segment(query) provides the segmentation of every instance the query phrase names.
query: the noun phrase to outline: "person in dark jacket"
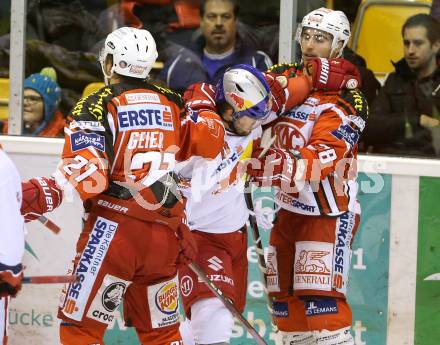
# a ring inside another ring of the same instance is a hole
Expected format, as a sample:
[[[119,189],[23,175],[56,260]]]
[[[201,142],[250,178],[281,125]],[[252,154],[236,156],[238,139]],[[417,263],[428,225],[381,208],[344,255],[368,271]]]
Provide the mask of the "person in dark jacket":
[[[365,136],[365,140],[369,152],[400,155],[405,156],[440,156],[440,69],[436,59],[436,55],[440,48],[440,23],[434,18],[426,14],[417,14],[407,19],[402,28],[402,33],[404,48],[404,58],[394,64],[396,71],[390,74],[371,107],[370,117]]]
[[[228,67],[237,64],[248,64],[253,66],[259,70],[263,71],[272,66],[272,62],[268,55],[261,51],[255,50],[244,42],[237,33],[237,22],[238,6],[235,0],[204,0],[200,6],[201,16],[201,20],[200,27],[202,35],[196,40],[194,48],[194,55],[186,53],[177,54],[175,58],[167,60],[165,65],[158,78],[166,82],[169,87],[174,90],[182,91],[191,84],[197,82],[206,82],[212,84],[216,84],[220,77]]]

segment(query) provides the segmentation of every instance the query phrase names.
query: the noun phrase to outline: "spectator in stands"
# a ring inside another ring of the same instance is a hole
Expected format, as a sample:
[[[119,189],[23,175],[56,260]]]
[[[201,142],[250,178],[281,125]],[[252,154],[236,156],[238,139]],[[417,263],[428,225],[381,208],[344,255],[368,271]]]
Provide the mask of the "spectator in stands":
[[[402,28],[402,33],[404,49],[404,58],[394,64],[396,71],[390,74],[372,105],[365,140],[370,152],[404,155],[440,156],[440,113],[440,69],[436,59],[436,55],[440,48],[440,23],[434,18],[426,14],[417,14],[407,19]]]
[[[194,82],[207,82],[211,84],[216,84],[221,74],[230,66],[236,64],[249,64],[262,71],[273,65],[270,59],[263,51],[257,51],[253,49],[243,41],[237,33],[237,23],[238,5],[235,0],[206,0],[201,3],[200,9],[201,19],[200,27],[202,35],[197,40],[195,50],[196,56],[192,59],[183,60],[179,55],[172,59],[166,61],[164,68],[159,75],[159,78],[166,82],[171,89],[178,90],[182,90]],[[202,68],[198,70],[198,73],[194,73],[194,69],[191,65],[195,63],[200,64]]]
[[[432,3],[430,13],[431,17],[432,16],[439,21],[440,21],[440,0],[433,0]]]
[[[58,85],[54,79],[56,79],[56,74],[54,68],[45,68],[39,73],[32,74],[24,80],[23,115],[23,134],[27,135],[38,136],[54,137],[63,135],[63,130],[65,122],[65,118],[57,109],[61,96],[61,91]],[[7,135],[7,121],[3,125],[2,132]]]

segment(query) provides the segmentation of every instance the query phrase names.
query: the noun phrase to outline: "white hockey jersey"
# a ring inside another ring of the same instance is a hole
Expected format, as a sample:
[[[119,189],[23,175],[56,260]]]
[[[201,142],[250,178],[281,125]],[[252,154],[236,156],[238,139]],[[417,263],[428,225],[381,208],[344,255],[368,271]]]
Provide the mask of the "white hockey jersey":
[[[239,136],[226,132],[224,151],[214,159],[208,162],[195,159],[191,162],[177,168],[182,194],[187,198],[186,213],[190,229],[212,233],[226,233],[233,232],[243,227],[249,216],[244,196],[244,180],[238,173],[238,161],[251,150],[252,141],[260,137],[262,132],[261,127],[257,127],[247,136]]]
[[[13,163],[0,146],[0,225],[0,269],[12,269],[21,263],[24,250],[24,221],[20,212],[22,196],[21,185],[21,180],[18,171]]]

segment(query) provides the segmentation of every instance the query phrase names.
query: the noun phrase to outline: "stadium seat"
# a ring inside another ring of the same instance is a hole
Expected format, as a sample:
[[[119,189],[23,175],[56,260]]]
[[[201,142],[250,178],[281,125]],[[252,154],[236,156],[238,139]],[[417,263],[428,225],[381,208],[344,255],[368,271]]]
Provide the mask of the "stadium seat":
[[[382,79],[390,72],[394,70],[391,60],[395,62],[399,60],[403,57],[403,46],[401,33],[401,29],[406,19],[411,16],[420,13],[429,13],[431,2],[430,0],[363,0],[359,7],[356,19],[352,29],[353,31],[349,46],[358,54],[366,59],[368,66],[375,74],[378,79]]]
[[[101,88],[106,85],[102,82],[92,82],[85,87],[82,94],[82,97],[85,97],[100,89]]]
[[[9,79],[5,78],[0,78],[0,121],[8,118],[9,91]]]

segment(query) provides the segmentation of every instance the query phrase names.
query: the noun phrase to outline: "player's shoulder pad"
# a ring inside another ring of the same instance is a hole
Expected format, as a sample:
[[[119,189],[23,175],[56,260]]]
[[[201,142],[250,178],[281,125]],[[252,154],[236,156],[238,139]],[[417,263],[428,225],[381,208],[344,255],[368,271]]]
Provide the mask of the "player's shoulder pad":
[[[181,95],[175,92],[168,88],[160,86],[155,84],[149,84],[151,83],[147,84],[147,88],[148,88],[154,91],[163,95],[170,101],[176,104],[181,108],[184,107],[184,101]]]
[[[296,75],[299,69],[299,64],[297,63],[280,63],[282,64],[277,64],[270,67],[266,72],[268,73],[283,74],[287,73],[288,75],[286,76],[291,77]]]
[[[337,104],[343,106],[347,104],[355,110],[355,114],[351,114],[353,111],[349,111],[350,115],[356,115],[361,117],[364,121],[368,118],[369,110],[368,104],[365,95],[358,89],[343,89],[340,94],[341,99]]]
[[[105,86],[100,89],[87,96],[80,99],[73,108],[71,112],[73,119],[78,119],[80,118],[90,120],[98,121],[102,121],[106,112],[105,106],[114,96],[114,89],[110,86]]]

